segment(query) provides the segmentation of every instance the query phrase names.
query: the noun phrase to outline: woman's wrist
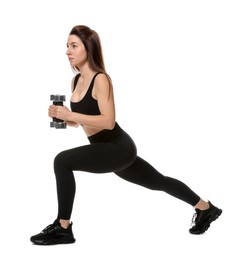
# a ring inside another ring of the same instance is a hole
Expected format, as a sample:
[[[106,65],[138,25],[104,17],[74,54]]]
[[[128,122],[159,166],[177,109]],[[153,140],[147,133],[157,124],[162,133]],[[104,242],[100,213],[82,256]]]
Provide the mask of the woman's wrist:
[[[74,113],[71,111],[70,111],[68,116],[67,119],[68,122],[72,122],[76,123],[74,120]]]

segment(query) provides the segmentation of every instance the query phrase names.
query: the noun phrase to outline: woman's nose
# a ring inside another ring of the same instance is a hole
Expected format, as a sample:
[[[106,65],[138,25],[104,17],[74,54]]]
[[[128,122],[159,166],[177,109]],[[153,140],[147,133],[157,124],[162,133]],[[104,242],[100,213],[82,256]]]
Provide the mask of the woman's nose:
[[[71,53],[69,48],[67,48],[66,53],[66,55],[69,55]]]

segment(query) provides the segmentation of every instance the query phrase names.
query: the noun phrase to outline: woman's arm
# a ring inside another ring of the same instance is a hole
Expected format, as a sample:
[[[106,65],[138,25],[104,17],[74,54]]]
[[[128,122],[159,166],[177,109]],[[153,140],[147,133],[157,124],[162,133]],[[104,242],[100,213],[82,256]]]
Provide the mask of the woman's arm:
[[[71,127],[77,127],[75,128],[79,127],[79,124],[75,122],[70,121],[66,121],[66,124]]]
[[[115,109],[114,100],[113,89],[112,85],[106,75],[102,74],[98,74],[96,78],[93,89],[94,91],[94,96],[98,103],[98,105],[101,115],[91,116],[73,112],[70,115],[70,120],[87,127],[97,128],[112,129],[113,129],[115,122]]]
[[[99,109],[102,115],[87,115],[74,112],[71,112],[67,107],[63,106],[50,106],[50,114],[55,116],[57,118],[61,119],[65,121],[73,122],[77,124],[87,127],[105,129],[113,129],[115,122],[115,111],[114,98],[112,84],[110,84],[109,80],[106,75],[100,74],[96,77],[96,81],[94,83],[94,96],[98,103]]]

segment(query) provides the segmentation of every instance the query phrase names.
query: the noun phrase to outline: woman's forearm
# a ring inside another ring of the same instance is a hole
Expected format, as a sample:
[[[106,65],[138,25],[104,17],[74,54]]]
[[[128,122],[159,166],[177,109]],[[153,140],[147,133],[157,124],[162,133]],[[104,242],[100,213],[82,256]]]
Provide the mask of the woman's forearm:
[[[75,122],[70,121],[66,121],[66,124],[71,127],[79,127],[79,124]]]

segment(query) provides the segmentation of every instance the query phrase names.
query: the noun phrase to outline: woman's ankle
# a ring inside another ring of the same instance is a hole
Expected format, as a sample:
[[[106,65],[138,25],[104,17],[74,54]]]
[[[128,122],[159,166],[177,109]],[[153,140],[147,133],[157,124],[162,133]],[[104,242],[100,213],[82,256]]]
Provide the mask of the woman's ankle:
[[[201,199],[200,199],[198,203],[194,206],[195,209],[204,210],[210,209],[208,208],[210,207],[209,203]]]
[[[62,228],[67,229],[68,228],[70,224],[70,220],[60,219],[59,218],[59,222]]]

